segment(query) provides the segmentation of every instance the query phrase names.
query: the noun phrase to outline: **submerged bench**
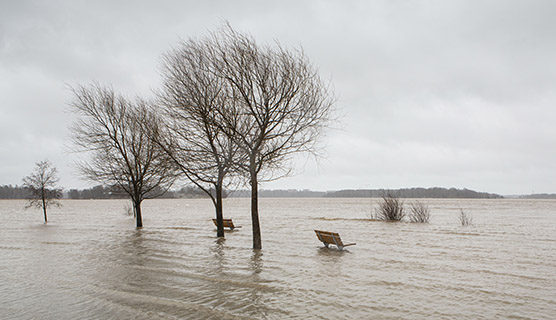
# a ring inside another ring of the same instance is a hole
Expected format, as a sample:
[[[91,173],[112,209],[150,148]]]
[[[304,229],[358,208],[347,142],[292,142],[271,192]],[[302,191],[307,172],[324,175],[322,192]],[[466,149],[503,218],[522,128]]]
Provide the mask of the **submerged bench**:
[[[318,239],[324,244],[326,248],[328,248],[330,244],[336,245],[338,249],[343,250],[343,248],[349,246],[357,244],[355,243],[343,243],[338,233],[325,231],[318,230],[314,230],[316,234]]]
[[[226,228],[230,228],[230,230],[234,230],[236,228],[241,228],[241,226],[235,226],[232,220],[233,219],[223,219],[223,227]],[[212,219],[212,220],[216,227],[217,225],[217,219]]]

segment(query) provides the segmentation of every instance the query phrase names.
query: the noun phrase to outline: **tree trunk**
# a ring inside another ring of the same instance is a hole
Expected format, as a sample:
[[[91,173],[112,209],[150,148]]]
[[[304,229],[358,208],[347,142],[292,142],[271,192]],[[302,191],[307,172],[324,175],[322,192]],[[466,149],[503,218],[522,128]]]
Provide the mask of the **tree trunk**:
[[[222,187],[222,183],[219,181],[216,186],[216,204],[215,209],[216,209],[217,231],[217,237],[224,237],[223,213],[222,193],[223,193]]]
[[[262,249],[261,233],[260,229],[258,209],[258,188],[257,173],[255,169],[254,161],[252,159],[250,167],[251,192],[251,212],[252,218],[253,240],[253,249]]]
[[[135,201],[134,204],[134,211],[136,215],[136,227],[138,228],[142,228],[143,224],[142,224],[141,205],[141,201]]]
[[[45,223],[47,223],[47,219],[46,204],[44,193],[43,192],[42,203],[42,204],[44,216]]]

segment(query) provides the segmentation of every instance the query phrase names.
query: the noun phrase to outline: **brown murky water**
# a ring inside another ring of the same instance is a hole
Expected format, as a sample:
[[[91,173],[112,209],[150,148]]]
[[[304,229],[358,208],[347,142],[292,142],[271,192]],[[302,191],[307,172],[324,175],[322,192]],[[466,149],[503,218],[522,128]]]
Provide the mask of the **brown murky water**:
[[[47,226],[41,222],[41,211],[23,210],[24,201],[0,200],[0,319],[11,319],[387,319],[554,319],[556,315],[556,201],[508,200],[426,200],[432,210],[431,224],[386,223],[367,220],[372,202],[368,199],[261,199],[261,220],[263,232],[263,250],[257,253],[251,250],[249,199],[227,199],[225,215],[244,227],[227,233],[224,241],[217,240],[211,220],[213,211],[209,200],[151,200],[144,203],[144,228],[136,231],[132,217],[125,215],[126,201],[63,201],[63,208],[51,210]],[[358,243],[347,251],[322,249],[312,229],[320,229],[339,232],[345,241]],[[461,227],[457,217],[460,207],[473,214],[473,226]]]

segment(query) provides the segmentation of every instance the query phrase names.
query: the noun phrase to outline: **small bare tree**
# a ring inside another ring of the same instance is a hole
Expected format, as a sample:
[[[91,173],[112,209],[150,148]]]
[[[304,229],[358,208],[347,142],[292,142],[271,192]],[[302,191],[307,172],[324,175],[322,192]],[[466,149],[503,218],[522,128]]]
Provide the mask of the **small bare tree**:
[[[201,45],[209,55],[209,60],[214,64],[209,71],[225,81],[230,102],[218,110],[219,117],[215,121],[240,148],[246,157],[246,161],[238,163],[245,173],[251,188],[251,211],[253,234],[253,249],[262,249],[258,202],[258,193],[259,181],[275,179],[289,174],[291,170],[290,162],[294,154],[304,152],[317,155],[319,138],[332,119],[333,109],[333,97],[328,88],[302,51],[289,51],[281,47],[259,46],[251,36],[237,32],[228,25],[203,40]]]
[[[62,205],[57,200],[62,196],[62,189],[55,186],[59,180],[56,176],[57,171],[55,167],[53,167],[49,161],[42,161],[37,163],[36,162],[35,171],[23,179],[23,185],[29,192],[28,204],[25,208],[35,207],[42,208],[44,215],[45,224],[47,221],[47,208],[53,205],[58,207]]]
[[[142,227],[141,204],[143,200],[157,197],[165,193],[176,179],[176,173],[165,153],[151,139],[143,126],[147,123],[154,121],[148,111],[148,103],[140,99],[132,102],[122,96],[115,94],[113,89],[96,85],[88,87],[81,86],[73,88],[74,100],[71,105],[80,117],[72,128],[72,138],[77,151],[86,153],[90,157],[85,161],[80,161],[77,166],[85,178],[107,185],[115,185],[129,196],[133,204],[137,227]]]
[[[232,185],[235,164],[241,161],[242,154],[237,144],[223,130],[217,123],[218,111],[233,103],[226,80],[217,74],[216,66],[211,59],[210,52],[212,48],[203,46],[200,42],[190,40],[165,54],[162,68],[163,88],[159,95],[161,101],[164,108],[164,116],[159,123],[165,123],[165,134],[157,134],[161,146],[168,154],[175,164],[188,179],[206,193],[211,199],[215,208],[217,225],[217,237],[224,237],[223,212],[223,191]]]
[[[428,223],[430,219],[430,210],[428,206],[424,203],[420,201],[414,201],[416,202],[410,204],[410,211],[409,218],[410,222],[415,223]]]
[[[382,200],[379,204],[378,213],[377,212],[378,219],[385,221],[401,221],[405,216],[404,201],[399,198],[399,197],[394,195],[390,193],[386,193],[388,194],[383,195]]]

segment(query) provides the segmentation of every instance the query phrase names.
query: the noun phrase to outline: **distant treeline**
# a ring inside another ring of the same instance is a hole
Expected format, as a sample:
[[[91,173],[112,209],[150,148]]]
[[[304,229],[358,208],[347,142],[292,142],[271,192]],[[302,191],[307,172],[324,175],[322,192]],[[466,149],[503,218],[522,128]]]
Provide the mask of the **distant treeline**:
[[[64,193],[64,197],[71,199],[124,199],[128,197],[125,194],[116,190],[116,188],[111,187],[107,187],[100,185],[88,189],[84,189],[80,190],[76,189],[71,189]]]
[[[322,197],[333,198],[379,198],[388,193],[404,198],[471,198],[494,199],[504,198],[503,196],[496,194],[475,191],[467,189],[445,188],[434,187],[436,188],[415,188],[395,189],[391,190],[387,189],[360,189],[320,192],[322,191],[300,190],[293,189],[283,190],[259,190],[259,196],[266,198],[318,198]],[[74,189],[64,192],[64,198],[75,199],[118,199],[127,198],[127,196],[116,188],[112,187],[99,186],[80,190]],[[197,187],[189,186],[180,189],[167,191],[162,198],[209,198],[206,194]],[[8,185],[0,186],[0,199],[25,199],[27,196],[27,191],[23,187]],[[556,199],[556,194],[533,194],[531,195],[524,195],[512,196],[512,198],[531,199]],[[235,191],[224,191],[224,198],[228,197],[239,198],[250,197],[250,191],[246,190],[239,190]]]
[[[327,192],[323,197],[350,198],[366,198],[373,197],[378,198],[389,193],[402,198],[477,198],[496,199],[503,198],[503,196],[496,194],[475,191],[467,189],[443,188],[436,187],[434,188],[415,188],[395,189],[391,190],[387,189],[373,189],[375,190],[368,189],[346,190],[331,192]]]
[[[270,198],[315,198],[324,197],[326,194],[326,192],[314,191],[306,190],[308,189],[302,190],[291,189],[285,190],[267,190],[263,189],[258,191],[259,197]],[[230,192],[229,196],[235,198],[246,198],[251,196],[251,192],[248,190],[239,190]]]
[[[70,199],[126,199],[129,197],[116,187],[110,187],[99,185],[91,188],[83,189],[73,189],[63,192],[63,198]],[[188,186],[177,190],[171,190],[166,192],[161,198],[209,198],[203,191],[196,187]],[[24,187],[9,185],[0,186],[0,199],[26,199],[28,196],[28,192]],[[228,193],[226,191],[223,196],[226,197]]]
[[[556,194],[552,194],[542,193],[544,194],[539,194],[523,195],[517,196],[517,198],[522,199],[556,199]]]
[[[321,197],[334,198],[368,198],[370,197],[379,198],[389,193],[402,198],[477,198],[498,199],[504,197],[497,194],[478,192],[469,189],[443,188],[436,187],[434,188],[416,188],[396,189],[392,190],[386,189],[359,189],[321,192],[306,190],[259,190],[259,197],[276,198],[302,198],[307,197],[317,198]],[[229,197],[249,197],[250,193],[246,190],[240,190],[231,193]]]
[[[0,199],[24,199],[28,197],[28,192],[25,188],[17,186],[7,185],[2,185],[4,186],[0,186]]]
[[[126,199],[129,197],[119,189],[114,187],[107,187],[99,185],[89,189],[78,190],[74,189],[69,190],[66,195],[66,198],[73,199]],[[200,189],[196,187],[189,186],[176,190],[169,190],[162,196],[157,198],[208,198],[208,196]]]

